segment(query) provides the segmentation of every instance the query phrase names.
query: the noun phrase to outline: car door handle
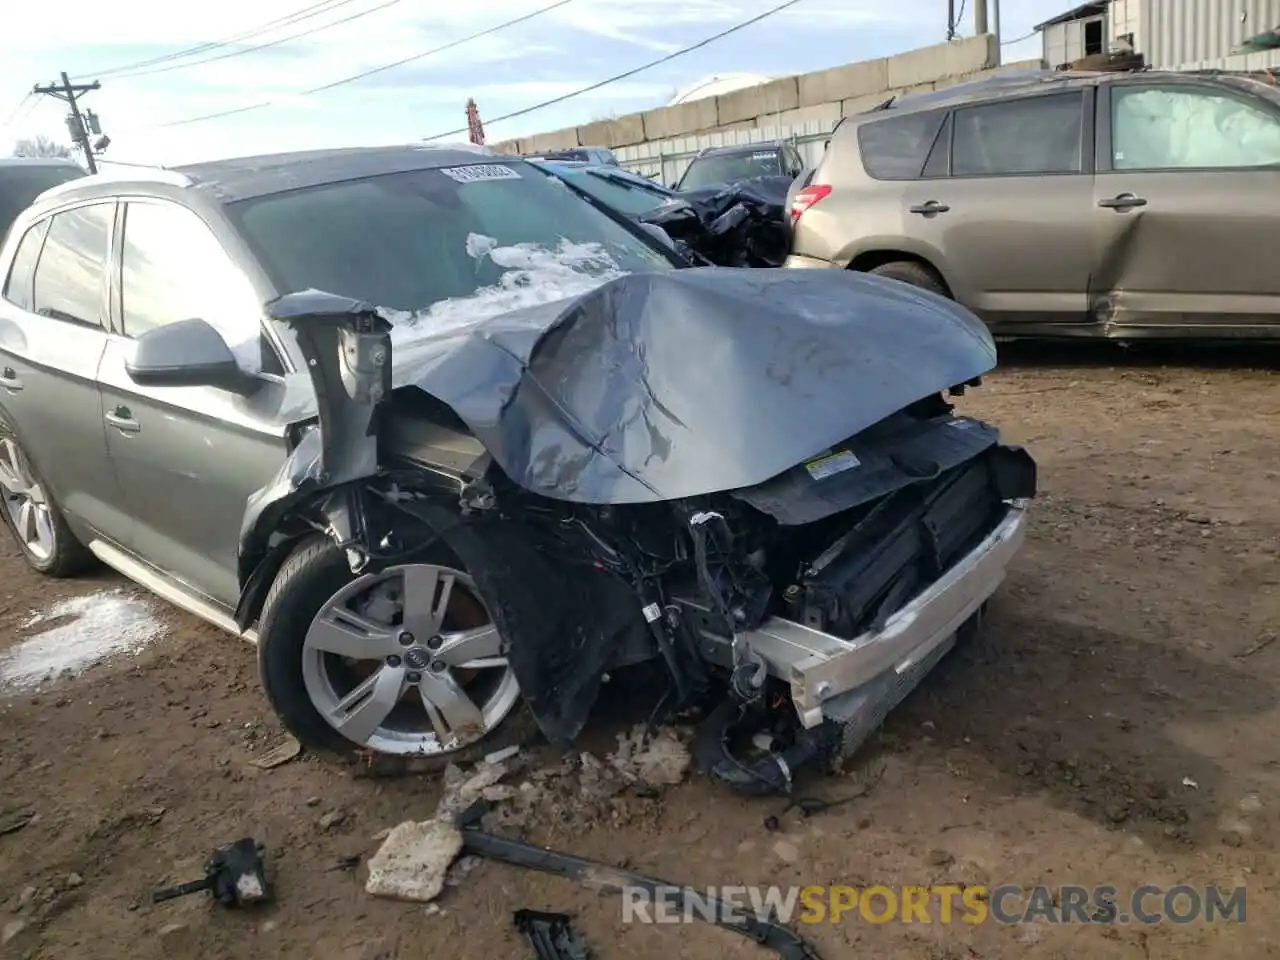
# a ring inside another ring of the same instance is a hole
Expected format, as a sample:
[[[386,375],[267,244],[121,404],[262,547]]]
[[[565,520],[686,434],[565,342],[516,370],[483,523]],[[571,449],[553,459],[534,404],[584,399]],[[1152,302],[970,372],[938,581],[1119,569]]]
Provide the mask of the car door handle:
[[[1136,196],[1130,193],[1123,193],[1113,198],[1098,200],[1097,205],[1102,208],[1114,209],[1122,211],[1137,207],[1141,207],[1147,205],[1148,200]]]
[[[9,367],[5,367],[0,373],[0,386],[7,390],[14,392],[23,389],[23,384],[13,368]]]
[[[910,206],[909,211],[915,214],[928,215],[949,212],[950,206],[932,199],[924,203]]]
[[[118,406],[115,410],[105,414],[106,422],[123,433],[136,433],[140,431],[141,425],[133,419],[128,408],[123,406]]]

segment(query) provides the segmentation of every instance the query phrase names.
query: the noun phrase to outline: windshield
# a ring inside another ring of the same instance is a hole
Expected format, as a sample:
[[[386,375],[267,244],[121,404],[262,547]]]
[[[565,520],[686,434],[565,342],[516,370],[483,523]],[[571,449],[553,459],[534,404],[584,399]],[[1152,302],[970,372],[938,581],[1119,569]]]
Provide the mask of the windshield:
[[[782,173],[779,153],[775,150],[764,150],[756,152],[704,157],[693,160],[679,184],[679,190],[688,190],[762,176],[776,176]]]
[[[0,165],[0,235],[4,234],[18,215],[46,190],[73,179],[87,175],[85,171],[72,164],[30,164]]]
[[[665,202],[669,194],[642,183],[593,171],[560,167],[556,169],[556,174],[565,178],[579,188],[616,210],[630,216],[640,216],[650,212]]]
[[[484,314],[575,295],[619,274],[672,268],[674,261],[553,179],[518,161],[510,164],[488,163],[381,175],[230,203],[228,210],[281,293],[315,289],[359,299],[390,310],[439,315],[448,304],[467,304],[473,316],[477,299],[485,304]]]

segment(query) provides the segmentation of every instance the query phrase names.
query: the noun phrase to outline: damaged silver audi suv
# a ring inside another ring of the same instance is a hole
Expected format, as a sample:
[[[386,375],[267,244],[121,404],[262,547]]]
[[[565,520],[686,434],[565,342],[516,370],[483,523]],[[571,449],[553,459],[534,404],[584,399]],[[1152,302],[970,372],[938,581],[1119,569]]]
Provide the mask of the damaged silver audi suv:
[[[668,242],[529,163],[465,149],[416,146],[308,152],[89,176],[48,190],[17,218],[0,251],[0,471],[5,519],[30,565],[51,576],[70,576],[98,560],[191,613],[256,643],[263,687],[284,725],[309,748],[427,766],[474,757],[513,737],[540,736],[565,747],[581,732],[609,674],[643,663],[661,680],[652,715],[700,715],[696,754],[705,772],[741,793],[787,790],[795,770],[849,753],[953,645],[972,631],[1020,545],[1037,475],[1033,458],[948,401],[996,366],[996,348],[982,323],[960,305],[892,280],[840,271],[692,267]]]

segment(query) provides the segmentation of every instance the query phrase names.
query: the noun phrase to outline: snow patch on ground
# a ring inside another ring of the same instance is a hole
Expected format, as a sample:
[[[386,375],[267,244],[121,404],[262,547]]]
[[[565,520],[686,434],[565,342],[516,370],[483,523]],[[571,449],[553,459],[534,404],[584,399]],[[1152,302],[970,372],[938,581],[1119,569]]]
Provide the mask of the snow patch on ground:
[[[23,626],[27,628],[62,621],[0,653],[0,688],[28,690],[62,677],[75,675],[92,665],[120,654],[135,654],[167,632],[166,624],[156,618],[146,603],[117,589],[61,600],[44,612],[36,612]]]
[[[554,248],[528,243],[500,246],[495,238],[472,232],[466,240],[466,252],[479,266],[486,259],[505,270],[496,284],[479,288],[472,296],[443,300],[417,311],[402,311],[380,308],[379,313],[392,324],[393,361],[398,369],[414,362],[414,342],[515,310],[579,296],[626,274],[603,246],[597,243],[574,243],[562,238]]]

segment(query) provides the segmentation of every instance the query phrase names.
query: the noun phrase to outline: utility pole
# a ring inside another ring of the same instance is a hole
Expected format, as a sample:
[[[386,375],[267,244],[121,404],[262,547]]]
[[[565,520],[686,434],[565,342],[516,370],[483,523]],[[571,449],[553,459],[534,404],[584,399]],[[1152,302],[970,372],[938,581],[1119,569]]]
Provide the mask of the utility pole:
[[[955,0],[948,0],[947,26],[946,37],[947,41],[953,40],[956,35],[956,15]]]
[[[91,84],[71,84],[68,75],[64,70],[61,74],[61,84],[37,85],[32,89],[34,94],[50,96],[68,103],[71,111],[67,119],[68,129],[74,142],[83,150],[90,174],[97,174],[97,168],[93,149],[89,139],[89,133],[77,102],[77,97],[85,93],[101,89],[99,81],[95,81]]]
[[[988,33],[988,0],[975,0],[974,13],[974,31],[976,36],[981,36]]]

